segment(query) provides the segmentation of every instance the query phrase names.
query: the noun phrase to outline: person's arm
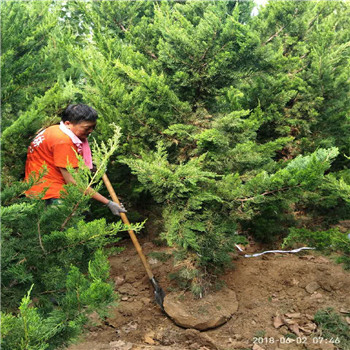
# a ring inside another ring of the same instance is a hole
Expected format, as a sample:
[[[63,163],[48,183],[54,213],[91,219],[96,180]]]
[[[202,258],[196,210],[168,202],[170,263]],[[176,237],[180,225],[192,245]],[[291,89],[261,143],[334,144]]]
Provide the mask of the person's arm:
[[[106,205],[111,201],[105,197],[92,189],[93,188],[88,188],[86,192],[88,193],[86,194],[92,194],[91,198],[92,198]],[[76,183],[73,177],[68,171],[67,169],[63,168],[59,168],[62,175],[64,179],[67,184],[76,184]]]
[[[90,187],[85,191],[89,194],[92,194],[92,198],[106,205],[111,211],[114,215],[116,215],[120,216],[120,213],[125,213],[127,212],[121,202],[119,206],[119,204],[107,199],[107,198],[95,191],[91,188]],[[64,179],[67,185],[68,184],[76,184],[76,182],[71,174],[64,168],[59,168]]]
[[[123,205],[120,202],[120,206],[119,204],[107,199],[107,198],[95,191],[93,189],[89,187],[86,191],[88,194],[92,194],[92,198],[106,205],[111,211],[114,215],[116,215],[120,216],[120,213],[125,213],[127,212]],[[76,182],[71,174],[70,174],[66,168],[63,168],[59,167],[61,173],[67,185],[68,184],[76,184]]]

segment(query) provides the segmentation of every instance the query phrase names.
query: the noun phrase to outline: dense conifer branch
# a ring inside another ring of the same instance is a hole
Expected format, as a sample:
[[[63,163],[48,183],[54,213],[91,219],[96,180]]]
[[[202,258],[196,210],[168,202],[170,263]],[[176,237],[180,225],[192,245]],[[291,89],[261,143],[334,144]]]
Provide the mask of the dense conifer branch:
[[[300,183],[299,185],[293,186],[285,187],[278,189],[264,192],[252,197],[242,198],[234,199],[237,201],[242,202],[253,201],[257,198],[261,196],[266,196],[277,193],[286,191],[303,186]]]

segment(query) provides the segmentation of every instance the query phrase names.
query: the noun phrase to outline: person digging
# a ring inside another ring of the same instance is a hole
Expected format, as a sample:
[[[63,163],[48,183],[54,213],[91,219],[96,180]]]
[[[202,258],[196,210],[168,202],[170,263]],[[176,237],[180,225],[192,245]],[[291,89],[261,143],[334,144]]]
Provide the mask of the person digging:
[[[86,165],[89,169],[93,168],[91,152],[87,138],[92,133],[96,126],[98,117],[97,112],[92,108],[83,104],[74,104],[68,106],[62,115],[60,124],[51,126],[45,129],[38,134],[31,143],[28,149],[25,170],[25,181],[29,179],[31,172],[38,174],[45,164],[47,171],[41,179],[40,183],[34,184],[26,193],[27,196],[34,196],[46,191],[42,199],[45,200],[47,205],[58,204],[65,184],[76,184],[74,177],[67,171],[68,164],[74,168],[78,168],[78,159],[76,153],[82,156]],[[99,193],[90,188],[88,190],[92,198],[100,202],[108,207],[114,215],[120,216],[120,213],[126,213],[124,206],[108,199]]]
[[[45,129],[38,134],[31,143],[28,149],[25,171],[25,180],[29,180],[30,174],[34,172],[38,175],[45,163],[47,171],[41,179],[40,183],[33,185],[30,189],[26,191],[26,196],[34,196],[46,191],[42,198],[49,205],[59,203],[64,184],[76,184],[74,179],[67,169],[68,164],[74,168],[78,168],[79,163],[76,154],[81,155],[86,165],[91,169],[93,168],[91,152],[87,139],[96,126],[98,116],[96,111],[92,108],[83,104],[78,104],[74,105],[69,105],[62,115],[62,119],[59,125],[52,126]],[[109,200],[99,193],[89,187],[88,191],[92,198],[106,205],[114,215],[119,215],[126,226],[130,226],[124,206],[120,203],[106,174],[104,174],[102,178],[113,200]],[[154,290],[155,300],[163,309],[163,301],[165,294],[155,278],[133,230],[130,228],[128,232],[143,264]]]

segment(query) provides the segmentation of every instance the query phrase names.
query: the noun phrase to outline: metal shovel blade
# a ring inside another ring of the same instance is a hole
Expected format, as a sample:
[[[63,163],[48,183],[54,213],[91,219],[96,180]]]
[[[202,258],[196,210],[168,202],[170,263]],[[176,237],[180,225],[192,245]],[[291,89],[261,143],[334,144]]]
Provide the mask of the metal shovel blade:
[[[164,312],[163,302],[164,302],[165,293],[161,287],[158,284],[155,278],[153,276],[150,280],[151,283],[154,289],[155,300],[156,302],[161,308]]]

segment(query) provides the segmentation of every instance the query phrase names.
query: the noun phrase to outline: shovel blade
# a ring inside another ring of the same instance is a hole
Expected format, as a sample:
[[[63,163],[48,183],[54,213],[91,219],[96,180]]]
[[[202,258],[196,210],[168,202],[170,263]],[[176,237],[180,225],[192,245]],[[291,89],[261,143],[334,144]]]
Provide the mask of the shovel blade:
[[[164,302],[165,293],[158,283],[154,277],[153,276],[150,280],[152,285],[154,289],[155,300],[156,302],[161,308],[164,312],[163,302]]]

